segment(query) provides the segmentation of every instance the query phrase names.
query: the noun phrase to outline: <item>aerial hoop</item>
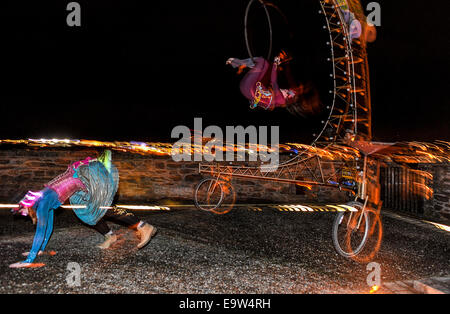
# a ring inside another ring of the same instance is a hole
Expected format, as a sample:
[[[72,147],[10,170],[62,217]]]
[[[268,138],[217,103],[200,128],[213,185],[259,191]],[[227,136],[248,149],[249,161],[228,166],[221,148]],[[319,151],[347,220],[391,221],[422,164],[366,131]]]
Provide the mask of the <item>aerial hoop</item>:
[[[262,6],[264,9],[267,18],[270,36],[269,41],[269,48],[266,60],[270,60],[271,59],[272,51],[273,38],[271,21],[269,12],[267,7],[264,1],[262,0],[250,0],[247,6],[245,13],[244,26],[245,24],[245,31],[244,31],[247,50],[250,57],[250,58],[254,59],[255,56],[254,56],[250,47],[250,45],[248,35],[248,15],[251,7],[254,2],[259,2]]]
[[[330,100],[323,114],[320,125],[312,137],[312,145],[326,146],[337,142],[342,143],[348,134],[370,141],[372,137],[371,124],[371,112],[370,79],[365,38],[360,38],[364,33],[366,28],[362,24],[361,17],[354,19],[353,23],[349,21],[352,14],[358,16],[358,12],[362,10],[359,1],[337,0],[318,0],[320,7],[319,14],[323,15],[324,21],[323,29],[327,31],[329,38],[326,43],[329,48],[330,54],[327,60],[331,64],[330,75],[332,86],[329,90]],[[269,30],[269,48],[266,60],[271,61],[273,46],[273,22],[269,13],[269,8],[275,8],[287,22],[287,19],[278,7],[265,0],[249,0],[245,13],[245,35],[246,47],[250,58],[258,57],[253,54],[249,34],[249,28],[248,21],[251,8],[255,2],[259,2],[266,14]]]

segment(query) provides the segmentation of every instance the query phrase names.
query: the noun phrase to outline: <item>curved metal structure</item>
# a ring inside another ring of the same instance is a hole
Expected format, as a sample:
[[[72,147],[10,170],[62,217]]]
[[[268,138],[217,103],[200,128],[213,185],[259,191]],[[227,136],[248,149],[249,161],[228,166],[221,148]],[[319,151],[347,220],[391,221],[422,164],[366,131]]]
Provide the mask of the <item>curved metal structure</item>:
[[[333,187],[352,192],[355,196],[355,202],[347,204],[358,213],[341,213],[337,216],[333,229],[333,242],[338,253],[345,257],[354,258],[363,250],[369,235],[369,216],[366,208],[369,198],[367,184],[367,156],[384,146],[371,144],[371,108],[368,64],[364,31],[361,35],[362,39],[352,39],[349,27],[345,20],[344,13],[350,14],[347,1],[353,1],[352,5],[360,5],[358,1],[348,0],[319,0],[321,10],[318,12],[324,15],[326,23],[324,27],[329,33],[330,56],[328,60],[332,67],[331,78],[333,79],[332,102],[327,108],[329,112],[327,119],[323,123],[320,133],[315,136],[312,146],[306,147],[292,159],[273,167],[263,165],[258,167],[240,166],[206,163],[199,163],[199,173],[208,174],[213,178],[205,179],[199,183],[194,194],[195,203],[198,208],[216,213],[221,213],[219,209],[227,193],[223,188],[233,177],[289,183],[308,187],[315,186]],[[359,158],[345,158],[341,161],[326,157],[323,149],[338,143],[348,143],[350,139],[356,157],[363,155],[362,176],[355,173],[361,166]],[[262,0],[250,0],[246,10],[245,21],[245,38],[250,57],[252,57],[247,34],[247,19],[249,10],[252,4],[257,1],[262,4],[269,19],[270,35],[270,52],[272,48],[272,32],[269,14],[267,8],[268,3]],[[382,238],[378,238],[377,245],[371,256],[377,252]],[[232,189],[228,189],[232,194],[234,204],[235,195]],[[206,188],[199,193],[203,184]],[[343,234],[344,242],[340,241],[341,235]],[[329,171],[325,175],[325,168]],[[222,213],[228,212],[230,208]]]
[[[358,140],[371,141],[371,111],[368,63],[366,51],[366,42],[362,39],[351,39],[349,32],[349,27],[345,20],[341,3],[347,4],[347,0],[319,0],[320,8],[319,13],[324,15],[326,23],[323,27],[328,30],[329,38],[330,56],[328,60],[331,64],[332,69],[333,89],[329,91],[333,95],[332,102],[328,107],[329,112],[327,121],[323,121],[323,127],[318,135],[314,138],[313,146],[325,148],[332,144],[342,142],[347,134],[358,136]],[[311,185],[337,186],[337,176],[326,178],[322,171],[322,164],[331,161],[323,161],[317,153],[305,150],[292,159],[280,164],[275,171],[265,171],[261,167],[227,166],[206,163],[200,164],[200,172],[219,176],[225,174],[229,176]],[[246,23],[249,10],[254,2],[261,2],[267,15],[269,3],[262,0],[250,0],[246,10],[245,21]],[[348,162],[333,162],[337,172],[343,167],[357,167],[354,160],[350,166]],[[247,35],[246,40],[248,46]]]
[[[330,57],[328,60],[332,65],[332,72],[330,75],[333,80],[333,90],[329,90],[333,97],[332,104],[326,108],[330,110],[327,121],[323,121],[323,127],[320,133],[316,135],[313,143],[321,144],[339,142],[343,140],[344,136],[348,133],[356,135],[361,139],[368,141],[372,140],[371,119],[370,82],[365,39],[351,39],[349,32],[349,28],[344,18],[342,7],[337,0],[319,0],[321,8],[320,13],[324,15],[326,23],[324,27],[328,30],[329,34]]]
[[[349,27],[345,20],[342,2],[347,6],[347,0],[319,0],[321,9],[319,13],[324,15],[326,23],[324,27],[329,33],[330,56],[328,60],[331,64],[332,70],[331,76],[333,80],[332,102],[328,107],[329,113],[321,131],[315,138],[312,146],[299,152],[296,157],[278,165],[275,169],[271,169],[267,166],[252,167],[248,166],[231,166],[208,163],[200,163],[198,172],[210,175],[218,180],[225,177],[233,177],[291,183],[306,186],[325,186],[346,189],[340,182],[342,172],[348,169],[358,169],[359,158],[353,158],[337,161],[333,159],[323,158],[323,149],[337,143],[343,143],[349,133],[353,141],[356,137],[358,143],[370,141],[372,136],[371,131],[371,111],[368,64],[365,39],[351,39],[349,32]],[[367,158],[364,158],[364,175],[357,187],[353,186],[348,189],[364,200],[367,198],[365,176]],[[268,15],[267,7],[268,3],[261,0],[250,0],[246,12],[246,22],[249,8],[256,1],[260,2]],[[358,156],[371,154],[354,145],[355,151],[361,152]],[[325,167],[334,171],[325,175],[323,169]]]
[[[330,143],[341,142],[347,132],[369,142],[372,138],[371,123],[370,80],[365,40],[351,38],[349,32],[349,26],[346,22],[342,8],[347,5],[347,0],[319,0],[320,8],[319,13],[323,15],[325,20],[324,29],[328,30],[329,38],[327,44],[330,48],[330,54],[328,60],[331,65],[330,76],[333,81],[333,86],[330,90],[331,102],[326,108],[328,113],[318,134],[314,134],[314,139],[312,144],[322,146]],[[249,12],[256,2],[260,3],[264,10],[267,18],[270,35],[267,59],[271,59],[273,36],[271,20],[268,7],[273,7],[283,16],[278,7],[269,2],[262,0],[250,0],[246,8],[244,21],[245,31],[245,41],[249,57],[254,58],[248,36],[248,18]]]

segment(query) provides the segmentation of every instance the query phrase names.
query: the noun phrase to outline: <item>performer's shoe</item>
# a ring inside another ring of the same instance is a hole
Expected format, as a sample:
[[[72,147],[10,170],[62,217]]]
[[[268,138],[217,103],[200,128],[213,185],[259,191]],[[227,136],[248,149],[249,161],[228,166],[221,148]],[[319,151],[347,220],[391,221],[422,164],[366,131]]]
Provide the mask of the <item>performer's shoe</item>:
[[[226,62],[227,65],[231,65],[234,68],[238,68],[242,69],[246,67],[250,68],[254,68],[255,66],[255,64],[252,58],[245,59],[243,60],[236,58],[229,58]]]
[[[140,227],[137,228],[137,235],[140,239],[140,243],[137,246],[138,249],[140,249],[147,245],[150,241],[152,237],[156,234],[157,229],[153,226],[146,223],[144,223],[144,225]]]
[[[118,239],[117,235],[113,234],[109,235],[108,233],[106,236],[105,234],[105,241],[101,244],[97,246],[98,248],[102,249],[106,249],[110,248],[110,246],[118,240]]]

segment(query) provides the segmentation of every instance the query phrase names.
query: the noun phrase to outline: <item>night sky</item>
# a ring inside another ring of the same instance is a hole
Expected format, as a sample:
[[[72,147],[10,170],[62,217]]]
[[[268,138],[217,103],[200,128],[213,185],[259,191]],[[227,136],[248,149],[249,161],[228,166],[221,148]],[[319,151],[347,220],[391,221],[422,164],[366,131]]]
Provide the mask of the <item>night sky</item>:
[[[74,138],[110,140],[168,141],[173,127],[180,124],[193,128],[193,117],[202,117],[204,125],[280,125],[281,142],[296,141],[309,143],[321,117],[305,119],[293,116],[283,109],[270,112],[249,109],[248,102],[239,92],[240,76],[224,62],[230,57],[248,58],[244,37],[244,16],[247,0],[148,1],[114,0],[79,1],[82,11],[82,27],[68,27],[66,23],[66,6],[70,1],[57,0],[35,1],[17,1],[1,1],[0,8],[1,56],[0,138]],[[374,139],[382,141],[449,139],[449,38],[447,1],[380,1],[382,12],[382,26],[378,28],[377,42],[368,45],[371,76]],[[274,49],[288,48],[293,57],[292,68],[297,82],[309,82],[317,87],[323,102],[327,103],[327,92],[331,86],[329,64],[325,61],[328,54],[326,43],[328,34],[321,28],[325,19],[319,13],[318,0],[272,0],[286,15],[290,25],[284,24],[274,11]],[[266,21],[256,9],[251,18],[255,54],[265,55],[268,38]]]

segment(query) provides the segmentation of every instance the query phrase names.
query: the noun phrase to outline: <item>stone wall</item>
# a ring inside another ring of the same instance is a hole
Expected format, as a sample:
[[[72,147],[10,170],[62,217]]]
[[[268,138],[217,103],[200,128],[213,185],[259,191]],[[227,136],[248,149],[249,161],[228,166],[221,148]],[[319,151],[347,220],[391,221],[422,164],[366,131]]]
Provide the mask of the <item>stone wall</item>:
[[[385,208],[429,219],[447,224],[450,224],[450,166],[448,163],[399,165],[397,164],[383,164],[380,178],[381,186],[381,199]]]
[[[450,223],[450,164],[437,164],[435,165],[425,165],[421,167],[423,170],[427,171],[433,175],[433,179],[431,188],[433,189],[433,197],[424,203],[424,216],[439,220],[445,222]]]
[[[118,167],[120,175],[120,183],[116,201],[121,203],[134,204],[142,204],[176,202],[188,203],[192,204],[194,187],[205,176],[198,174],[198,162],[174,162],[170,156],[143,155],[113,151],[113,162]],[[88,156],[97,156],[100,151],[87,148],[20,148],[16,146],[9,147],[4,146],[0,148],[0,203],[13,203],[19,201],[28,190],[40,190],[45,183],[66,170],[69,163],[83,159]],[[233,179],[232,183],[236,194],[236,202],[292,203],[343,202],[347,201],[347,194],[336,189],[324,188],[314,188],[310,190],[290,184],[253,180]]]
[[[144,155],[113,151],[113,162],[118,167],[120,175],[120,182],[116,202],[131,204],[164,204],[176,202],[192,204],[194,189],[197,183],[207,175],[198,174],[198,162],[175,162],[168,156]],[[83,159],[88,156],[97,156],[101,150],[85,148],[37,148],[10,146],[1,146],[0,151],[0,203],[14,203],[20,200],[28,190],[40,190],[45,183],[66,170],[70,162]],[[232,179],[232,184],[236,193],[236,203],[332,203],[349,201],[347,193],[331,188],[314,187],[310,190],[293,184],[243,179]],[[449,164],[437,165],[425,165],[420,168],[433,174],[432,188],[434,192],[433,197],[429,200],[424,202],[423,216],[432,219],[450,223],[450,168]],[[324,168],[324,173],[334,170]]]

